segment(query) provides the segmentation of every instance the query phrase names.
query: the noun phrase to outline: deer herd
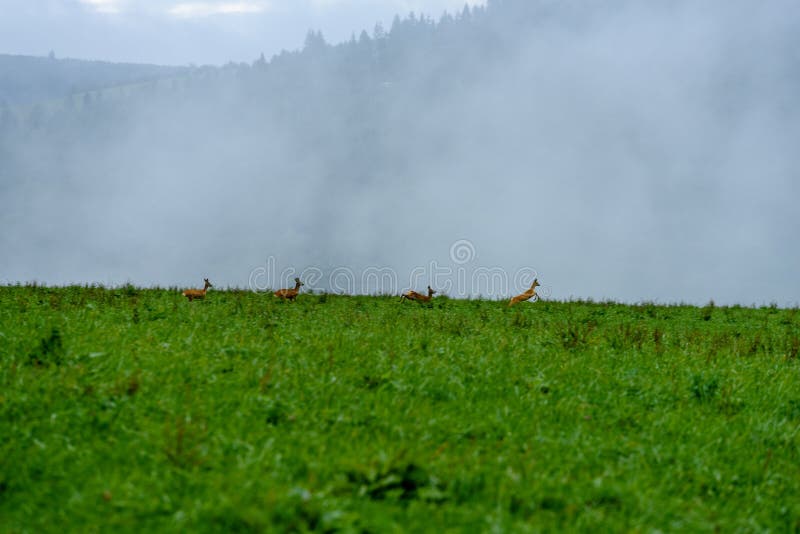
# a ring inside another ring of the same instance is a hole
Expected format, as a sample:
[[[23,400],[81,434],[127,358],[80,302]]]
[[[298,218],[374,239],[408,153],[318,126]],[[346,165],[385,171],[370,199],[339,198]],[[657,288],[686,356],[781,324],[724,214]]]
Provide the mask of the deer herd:
[[[427,295],[411,290],[404,292],[401,296],[400,303],[405,300],[416,301],[420,303],[429,303],[437,292],[429,286],[427,288]],[[295,301],[299,293],[300,289],[304,284],[299,278],[295,278],[295,288],[281,289],[274,292],[274,296],[282,300],[289,301]],[[538,279],[534,279],[533,283],[528,290],[510,299],[508,307],[523,301],[534,299],[534,302],[539,300],[539,296],[536,291],[536,287],[540,286]],[[208,288],[214,286],[205,277],[203,289],[188,289],[182,292],[182,295],[190,301],[205,299]]]

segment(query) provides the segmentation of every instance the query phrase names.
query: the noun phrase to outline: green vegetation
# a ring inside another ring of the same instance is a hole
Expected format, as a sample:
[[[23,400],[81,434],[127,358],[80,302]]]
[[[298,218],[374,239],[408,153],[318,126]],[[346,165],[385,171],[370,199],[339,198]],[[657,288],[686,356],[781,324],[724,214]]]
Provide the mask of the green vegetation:
[[[575,302],[538,302],[509,309],[501,302],[435,299],[433,305],[399,304],[397,298],[301,295],[296,303],[281,302],[267,294],[215,290],[206,301],[189,303],[175,290],[161,290],[0,286],[0,531],[189,531],[334,530],[379,532],[464,530],[695,531],[791,531],[800,529],[800,320],[796,309],[668,306]]]

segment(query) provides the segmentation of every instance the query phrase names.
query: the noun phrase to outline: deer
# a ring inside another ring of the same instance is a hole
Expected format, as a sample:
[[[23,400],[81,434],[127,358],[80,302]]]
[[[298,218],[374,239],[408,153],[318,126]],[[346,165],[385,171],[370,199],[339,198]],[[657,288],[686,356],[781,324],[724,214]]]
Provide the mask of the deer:
[[[431,301],[433,295],[438,293],[429,286],[427,286],[428,294],[424,295],[415,291],[410,290],[402,294],[400,301],[402,303],[405,299],[416,301],[422,303]]]
[[[299,293],[300,286],[306,285],[301,282],[299,278],[295,278],[295,285],[294,289],[282,289],[274,292],[275,296],[281,299],[293,301],[295,300]]]
[[[205,298],[208,288],[213,286],[206,277],[204,280],[204,287],[202,290],[198,289],[188,289],[182,292],[182,295],[186,297],[190,302],[196,299],[201,300]]]
[[[519,302],[528,300],[534,297],[538,300],[540,296],[536,293],[535,288],[540,285],[538,279],[534,279],[534,280],[531,286],[528,290],[521,294],[513,297],[510,301],[508,305],[510,307]]]

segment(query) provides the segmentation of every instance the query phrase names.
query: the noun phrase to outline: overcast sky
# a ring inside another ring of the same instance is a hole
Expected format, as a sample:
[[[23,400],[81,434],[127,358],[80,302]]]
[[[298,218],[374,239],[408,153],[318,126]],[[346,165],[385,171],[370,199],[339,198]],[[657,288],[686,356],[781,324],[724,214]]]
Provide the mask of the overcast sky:
[[[115,0],[0,0],[0,53],[46,56],[52,49],[58,57],[180,65],[193,64],[221,64],[230,61],[253,61],[262,51],[268,57],[285,49],[295,49],[301,46],[308,29],[320,29],[329,42],[339,42],[364,29],[371,31],[379,20],[388,28],[395,14],[422,13],[438,18],[444,11],[456,12],[466,5],[484,4],[483,0]]]

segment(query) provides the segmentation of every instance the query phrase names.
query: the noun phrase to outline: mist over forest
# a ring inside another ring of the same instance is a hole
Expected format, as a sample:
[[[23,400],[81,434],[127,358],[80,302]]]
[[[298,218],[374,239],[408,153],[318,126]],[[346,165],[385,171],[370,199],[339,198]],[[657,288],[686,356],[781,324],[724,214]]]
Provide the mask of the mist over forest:
[[[761,4],[744,0],[699,2],[497,0],[436,19],[415,14],[398,17],[390,27],[377,26],[343,43],[326,43],[323,29],[309,32],[304,48],[243,64],[172,70],[123,83],[63,85],[65,92],[32,102],[5,97],[0,104],[0,283],[35,281],[51,284],[84,283],[193,286],[208,276],[217,287],[250,285],[255,271],[275,261],[276,269],[392,268],[402,290],[415,268],[432,264],[454,267],[451,245],[467,239],[476,253],[463,268],[534,269],[552,297],[669,302],[797,305],[800,300],[798,139],[800,132],[800,3],[782,0]],[[312,287],[327,289],[325,278]]]

